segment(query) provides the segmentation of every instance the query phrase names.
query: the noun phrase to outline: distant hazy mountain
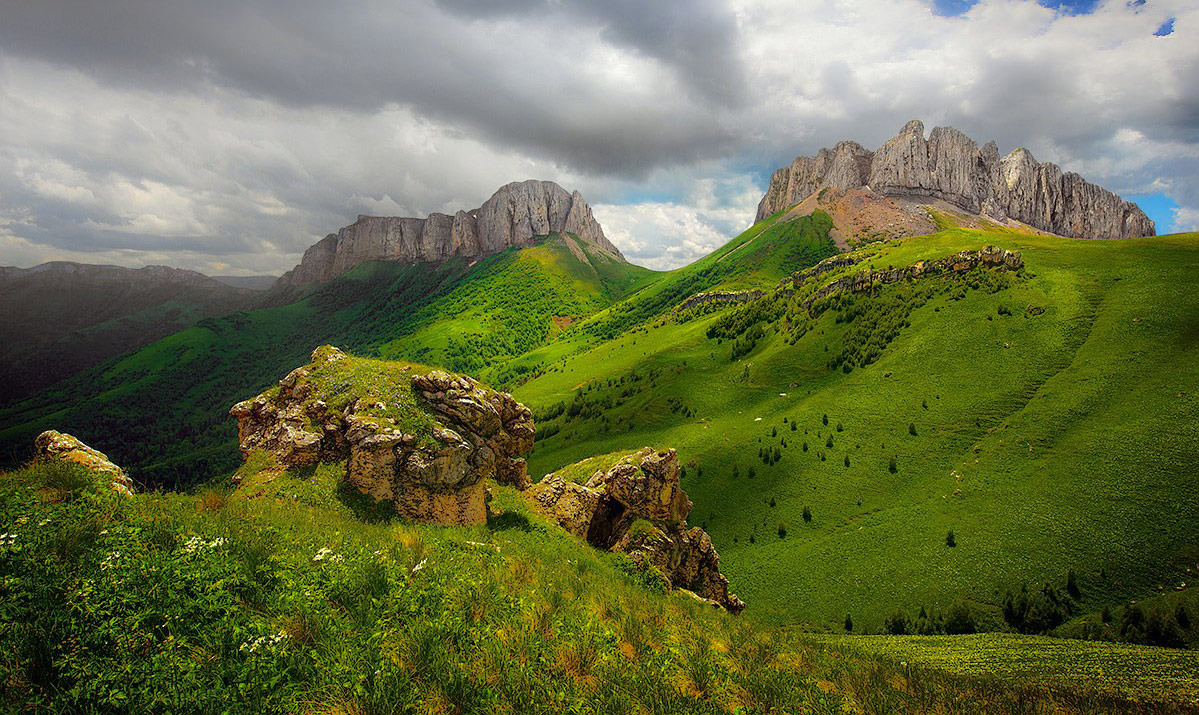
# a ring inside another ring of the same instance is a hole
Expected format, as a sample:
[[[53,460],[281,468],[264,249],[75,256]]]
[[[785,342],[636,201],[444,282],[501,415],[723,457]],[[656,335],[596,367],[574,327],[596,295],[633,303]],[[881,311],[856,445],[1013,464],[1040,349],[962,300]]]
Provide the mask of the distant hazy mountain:
[[[264,291],[268,289],[278,280],[279,276],[273,275],[252,275],[250,276],[211,276],[212,279],[236,288],[241,288],[258,291]]]
[[[137,269],[66,262],[53,262],[26,269],[0,266],[0,332],[5,338],[0,345],[0,361],[6,378],[0,382],[0,404],[16,400],[79,371],[152,342],[207,317],[222,315],[253,305],[259,292],[231,286],[196,272],[160,266]]]

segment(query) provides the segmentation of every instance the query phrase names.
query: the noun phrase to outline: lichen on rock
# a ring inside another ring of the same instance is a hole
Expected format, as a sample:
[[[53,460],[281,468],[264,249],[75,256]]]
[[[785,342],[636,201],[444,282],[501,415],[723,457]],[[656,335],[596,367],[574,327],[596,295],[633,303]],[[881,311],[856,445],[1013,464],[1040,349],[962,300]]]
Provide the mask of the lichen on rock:
[[[704,529],[686,524],[693,505],[681,486],[679,461],[676,450],[658,451],[648,447],[620,458],[610,468],[598,470],[582,485],[559,474],[549,474],[525,492],[533,507],[571,533],[598,548],[628,554],[639,566],[656,568],[673,587],[688,590],[709,602],[737,614],[745,607],[744,602],[729,591],[729,583],[719,570],[719,556]]]
[[[37,459],[50,460],[60,460],[78,464],[109,480],[113,489],[126,496],[133,495],[134,484],[130,477],[104,454],[88,446],[74,436],[53,430],[47,430],[39,435],[35,440]]]
[[[397,512],[404,517],[445,524],[474,525],[486,521],[486,477],[521,489],[529,485],[524,455],[532,449],[534,426],[530,411],[507,394],[486,388],[471,378],[409,364],[352,357],[329,345],[315,349],[310,364],[294,369],[272,389],[233,406],[230,413],[237,418],[241,450],[246,457],[256,450],[267,450],[284,467],[299,467],[324,462],[346,462],[346,480],[361,492],[380,500],[391,500]]]

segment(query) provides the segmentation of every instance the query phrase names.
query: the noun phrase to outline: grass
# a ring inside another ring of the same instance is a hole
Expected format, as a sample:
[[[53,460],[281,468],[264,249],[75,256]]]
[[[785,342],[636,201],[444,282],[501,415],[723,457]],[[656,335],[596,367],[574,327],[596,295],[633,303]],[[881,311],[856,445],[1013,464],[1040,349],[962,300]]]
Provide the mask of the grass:
[[[1159,702],[1164,699],[1199,707],[1199,653],[1117,643],[1095,642],[1010,634],[990,633],[950,637],[938,636],[822,636],[816,640],[865,654],[884,656],[891,660],[914,666],[931,667],[960,675],[985,676],[1061,691],[1089,693],[1097,699],[1111,697],[1143,702]]]
[[[761,322],[765,335],[742,357],[730,360],[732,344],[707,334],[729,311],[679,324],[660,320],[566,357],[514,392],[541,415],[558,403],[585,408],[538,424],[543,434],[529,462],[535,476],[587,457],[649,444],[675,446],[689,469],[685,485],[696,505],[693,520],[703,522],[721,551],[722,567],[751,609],[778,623],[810,621],[837,628],[849,611],[861,630],[877,631],[893,609],[946,608],[965,597],[996,614],[1005,591],[1046,581],[1062,586],[1070,569],[1078,573],[1084,611],[1095,612],[1156,593],[1159,586],[1194,579],[1199,509],[1191,484],[1199,439],[1188,427],[1198,416],[1199,295],[1189,289],[1199,265],[1199,236],[1191,234],[1114,242],[1086,241],[956,229],[865,248],[866,264],[882,269],[991,244],[1023,251],[1027,269],[1004,288],[939,281],[923,305],[904,307],[904,322],[867,365],[834,370],[829,363],[850,344],[872,345],[881,331],[858,329],[862,316],[885,315],[909,298],[900,284],[824,312],[793,343],[799,324],[784,312]],[[758,457],[765,447],[782,455],[768,466]],[[790,525],[785,539],[774,536],[780,520]],[[814,517],[808,524],[800,516],[806,506]],[[952,529],[956,547],[945,545]]]
[[[341,496],[341,469],[328,464],[306,473],[264,473],[252,458],[239,489],[216,499],[210,494],[148,493],[124,500],[100,488],[70,503],[44,499],[45,466],[33,465],[0,477],[0,523],[17,537],[0,548],[0,689],[5,703],[23,710],[150,712],[563,712],[592,713],[649,712],[974,713],[983,702],[988,713],[1184,712],[1186,704],[1172,692],[1194,692],[1194,671],[1183,691],[1161,692],[1155,701],[1026,684],[895,663],[850,647],[723,614],[681,595],[651,591],[627,574],[626,557],[597,552],[541,520],[509,488],[493,487],[505,516],[477,528],[432,527],[385,519],[365,519]],[[1168,667],[1149,658],[1144,669]]]

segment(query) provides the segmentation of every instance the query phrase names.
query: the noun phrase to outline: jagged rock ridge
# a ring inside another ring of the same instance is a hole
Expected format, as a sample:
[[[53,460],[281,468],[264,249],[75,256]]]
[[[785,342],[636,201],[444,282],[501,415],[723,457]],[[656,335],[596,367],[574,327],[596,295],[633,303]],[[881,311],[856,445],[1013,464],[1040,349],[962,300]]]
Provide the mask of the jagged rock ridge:
[[[497,253],[511,247],[529,245],[533,238],[558,233],[572,233],[623,260],[622,254],[605,236],[590,207],[578,191],[570,193],[554,182],[530,180],[504,185],[478,209],[458,212],[454,215],[435,213],[425,218],[359,216],[357,221],[311,246],[305,253],[300,264],[279,279],[279,285],[300,285],[327,281],[366,261],[381,260],[416,262],[437,262],[456,256],[471,258]]]
[[[874,153],[854,142],[844,141],[811,157],[797,157],[790,166],[776,170],[758,209],[756,221],[796,204],[823,188],[866,189],[885,196],[926,197],[943,200],[966,211],[1002,222],[1015,221],[1063,236],[1086,238],[1124,238],[1155,235],[1155,225],[1138,206],[1051,163],[1038,163],[1028,150],[1020,148],[1001,158],[994,141],[981,146],[961,132],[949,127],[936,127],[925,140],[923,123],[913,120]]]

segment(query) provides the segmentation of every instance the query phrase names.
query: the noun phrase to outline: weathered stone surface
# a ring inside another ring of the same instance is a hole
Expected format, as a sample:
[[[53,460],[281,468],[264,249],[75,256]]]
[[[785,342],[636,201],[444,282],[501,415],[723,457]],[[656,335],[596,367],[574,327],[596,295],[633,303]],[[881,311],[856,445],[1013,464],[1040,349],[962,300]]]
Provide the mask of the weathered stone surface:
[[[1001,159],[993,141],[980,148],[973,140],[954,128],[936,127],[926,141],[922,122],[912,121],[873,154],[850,142],[841,142],[832,151],[822,150],[814,157],[799,157],[788,167],[775,172],[757,211],[756,221],[800,202],[825,187],[851,189],[865,186],[883,196],[939,198],[963,210],[999,221],[1014,220],[1058,235],[1087,238],[1123,238],[1154,235],[1156,228],[1140,208],[1074,173],[1065,173],[1053,163],[1038,163],[1026,149],[1017,149]]]
[[[106,455],[90,447],[71,435],[49,430],[40,434],[35,440],[37,458],[47,460],[54,459],[76,463],[110,480],[112,488],[116,491],[127,496],[132,495],[134,488],[133,482],[122,469],[110,461]]]
[[[453,216],[435,213],[425,218],[359,216],[356,222],[321,240],[306,251],[300,264],[279,279],[279,284],[296,286],[327,281],[366,261],[379,260],[414,262],[437,262],[456,256],[472,258],[499,252],[511,247],[529,245],[532,238],[556,233],[573,233],[622,260],[619,250],[606,238],[590,207],[578,192],[569,193],[553,182],[530,180],[503,185],[482,207],[472,211],[459,211]]]
[[[529,483],[524,455],[532,449],[534,426],[530,411],[507,394],[488,389],[470,378],[434,370],[426,374],[405,374],[413,397],[431,425],[422,435],[405,433],[392,420],[380,416],[385,404],[372,396],[361,397],[339,411],[330,409],[309,378],[324,363],[352,359],[337,349],[325,345],[314,352],[312,364],[294,370],[280,381],[277,390],[237,404],[230,411],[238,420],[241,449],[247,457],[254,450],[267,450],[284,466],[291,467],[326,462],[346,462],[346,480],[358,490],[379,500],[391,500],[397,512],[405,517],[447,524],[474,525],[486,521],[486,477],[524,489]]]
[[[552,473],[525,492],[535,508],[576,536],[599,548],[626,553],[637,563],[657,568],[672,586],[689,590],[714,604],[738,614],[746,605],[728,590],[728,581],[719,571],[719,557],[707,534],[700,527],[688,527],[686,520],[693,506],[680,484],[679,460],[675,450],[658,451],[646,448],[623,458],[606,471],[598,471],[582,486]]]

